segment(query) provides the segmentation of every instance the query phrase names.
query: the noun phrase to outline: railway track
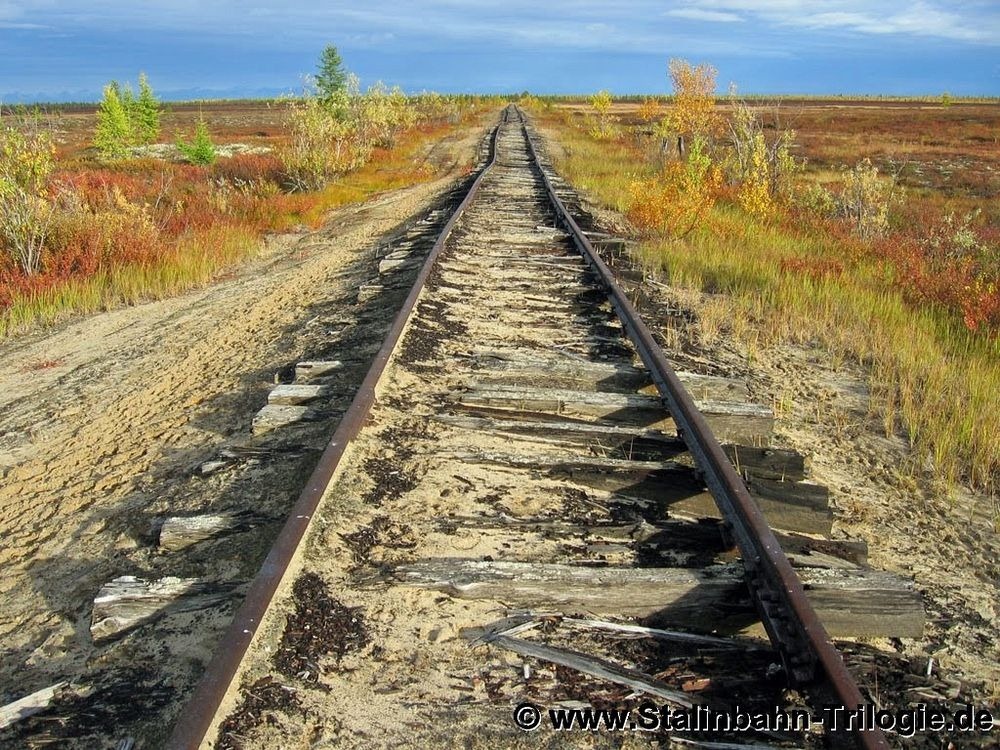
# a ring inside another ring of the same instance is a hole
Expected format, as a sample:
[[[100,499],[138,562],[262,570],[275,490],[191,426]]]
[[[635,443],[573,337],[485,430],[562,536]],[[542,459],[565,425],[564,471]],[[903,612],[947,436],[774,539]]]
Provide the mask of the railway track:
[[[539,157],[521,113],[511,106],[493,134],[492,157],[425,259],[407,248],[388,248],[379,270],[421,269],[379,352],[174,731],[169,747],[279,747],[294,739],[310,745],[532,746],[538,742],[512,722],[510,706],[638,706],[642,701],[717,712],[813,710],[826,705],[862,706],[865,700],[829,636],[907,636],[920,631],[920,600],[907,582],[865,567],[863,544],[825,539],[831,529],[825,489],[804,481],[802,456],[770,446],[771,411],[751,402],[740,380],[701,372],[676,373],[606,265],[559,198],[565,190]],[[282,427],[318,409],[337,385],[337,362],[302,362],[291,383],[278,386],[258,421],[280,438]],[[816,731],[688,734],[688,741],[785,746],[888,746],[880,732],[826,733]],[[557,735],[550,746],[584,746],[594,738],[587,732]],[[376,284],[359,290],[359,300],[382,290]]]

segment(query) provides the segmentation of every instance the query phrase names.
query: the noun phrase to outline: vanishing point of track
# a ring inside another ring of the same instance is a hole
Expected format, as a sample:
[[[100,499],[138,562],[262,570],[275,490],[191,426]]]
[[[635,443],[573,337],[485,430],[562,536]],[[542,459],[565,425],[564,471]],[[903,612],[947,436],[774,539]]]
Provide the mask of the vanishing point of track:
[[[601,570],[606,599],[621,585],[620,618],[640,614],[632,571],[652,576],[653,586],[665,586],[656,563],[637,563],[635,551],[611,544],[599,555],[592,544],[574,557],[552,537],[575,532],[559,516],[581,484],[595,488],[601,507],[634,500],[638,508],[656,508],[656,501],[618,478],[621,470],[639,467],[659,483],[665,474],[700,482],[716,501],[726,534],[738,548],[742,580],[790,685],[804,687],[818,701],[855,708],[865,702],[783,549],[746,486],[756,460],[766,478],[766,437],[756,433],[761,416],[751,406],[726,408],[717,391],[729,387],[721,378],[680,378],[599,253],[560,200],[558,187],[543,167],[521,112],[510,106],[492,136],[491,157],[419,269],[413,285],[369,371],[263,565],[196,692],[182,712],[169,746],[196,748],[218,731],[224,697],[236,689],[248,654],[273,602],[309,562],[306,544],[330,488],[339,481],[360,437],[388,433],[395,411],[429,424],[397,459],[419,463],[393,495],[378,498],[387,508],[410,490],[457,504],[446,516],[451,532],[486,522],[457,501],[449,477],[486,488],[500,475],[531,507],[512,519],[512,501],[492,506],[496,548],[472,561],[450,555],[396,564],[390,574],[396,585],[429,588],[460,596],[495,587],[495,600],[545,612],[608,611],[605,603],[594,600],[589,607],[570,597],[559,607],[540,593],[554,576],[572,591],[574,576]],[[888,747],[878,730],[831,739],[836,743],[871,748]],[[480,641],[531,650],[509,630],[485,628]],[[614,453],[595,459],[593,446],[621,445],[626,440],[637,455]],[[685,523],[664,518],[659,535],[683,538]],[[541,529],[546,540],[530,550],[516,541]],[[697,408],[690,391],[704,392]]]

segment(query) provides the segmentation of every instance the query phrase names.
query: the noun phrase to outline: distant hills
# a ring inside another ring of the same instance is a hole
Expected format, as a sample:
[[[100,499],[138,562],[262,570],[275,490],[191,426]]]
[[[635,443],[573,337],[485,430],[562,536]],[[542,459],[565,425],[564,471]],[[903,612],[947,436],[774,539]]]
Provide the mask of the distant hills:
[[[157,98],[163,101],[189,101],[203,99],[253,99],[272,98],[293,93],[290,89],[282,89],[266,87],[254,88],[235,87],[225,88],[212,88],[192,87],[188,88],[165,90],[156,89]],[[102,91],[87,89],[85,90],[67,90],[56,92],[26,92],[20,91],[0,92],[0,105],[32,104],[41,103],[98,103],[101,99]]]

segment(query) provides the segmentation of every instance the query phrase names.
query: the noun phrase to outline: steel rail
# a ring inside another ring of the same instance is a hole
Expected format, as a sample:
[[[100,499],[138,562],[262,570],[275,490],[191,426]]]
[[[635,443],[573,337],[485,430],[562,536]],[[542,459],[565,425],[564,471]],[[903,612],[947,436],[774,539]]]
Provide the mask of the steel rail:
[[[238,673],[243,658],[308,529],[317,508],[351,442],[361,430],[376,400],[376,390],[392,354],[403,334],[420,295],[456,223],[478,192],[484,180],[497,162],[500,126],[508,120],[509,112],[504,110],[490,140],[490,158],[442,230],[423,265],[402,307],[396,316],[384,342],[301,494],[292,508],[287,520],[254,579],[243,602],[223,636],[219,646],[174,727],[166,746],[171,750],[195,750],[203,745],[226,695]]]
[[[866,702],[807,597],[803,587],[762,513],[751,497],[746,486],[675,373],[662,350],[605,263],[558,196],[540,161],[522,114],[522,129],[536,168],[540,174],[561,225],[569,232],[578,250],[591,267],[608,294],[617,315],[651,375],[657,388],[706,482],[740,551],[753,598],[771,642],[781,655],[787,672],[794,683],[805,685],[821,676],[832,690],[836,705],[850,709],[861,708]],[[852,733],[854,742],[867,750],[885,750],[889,747],[883,733],[876,728],[868,731]]]

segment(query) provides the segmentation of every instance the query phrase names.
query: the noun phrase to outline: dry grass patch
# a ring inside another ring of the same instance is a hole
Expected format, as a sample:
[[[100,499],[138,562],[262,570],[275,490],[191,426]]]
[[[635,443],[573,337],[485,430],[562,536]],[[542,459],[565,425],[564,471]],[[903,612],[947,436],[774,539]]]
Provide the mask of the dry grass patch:
[[[823,346],[836,358],[861,363],[869,373],[871,412],[880,420],[887,434],[904,434],[912,446],[910,465],[903,469],[912,476],[931,471],[943,489],[956,481],[996,494],[1000,472],[1000,339],[990,325],[969,326],[960,311],[913,293],[905,277],[904,258],[883,255],[878,244],[868,243],[828,220],[816,220],[790,210],[769,222],[756,221],[730,200],[721,200],[694,231],[682,238],[645,238],[636,251],[640,264],[655,268],[674,286],[698,289],[714,296],[697,306],[701,336],[712,342],[724,329],[746,345],[752,359],[754,350],[784,342]],[[651,149],[635,131],[616,141],[595,141],[563,110],[541,113],[542,123],[556,135],[564,155],[555,159],[559,172],[598,204],[623,213],[628,181],[658,168],[649,158]],[[903,243],[905,238],[890,233],[885,242]],[[996,229],[987,224],[983,237]]]

